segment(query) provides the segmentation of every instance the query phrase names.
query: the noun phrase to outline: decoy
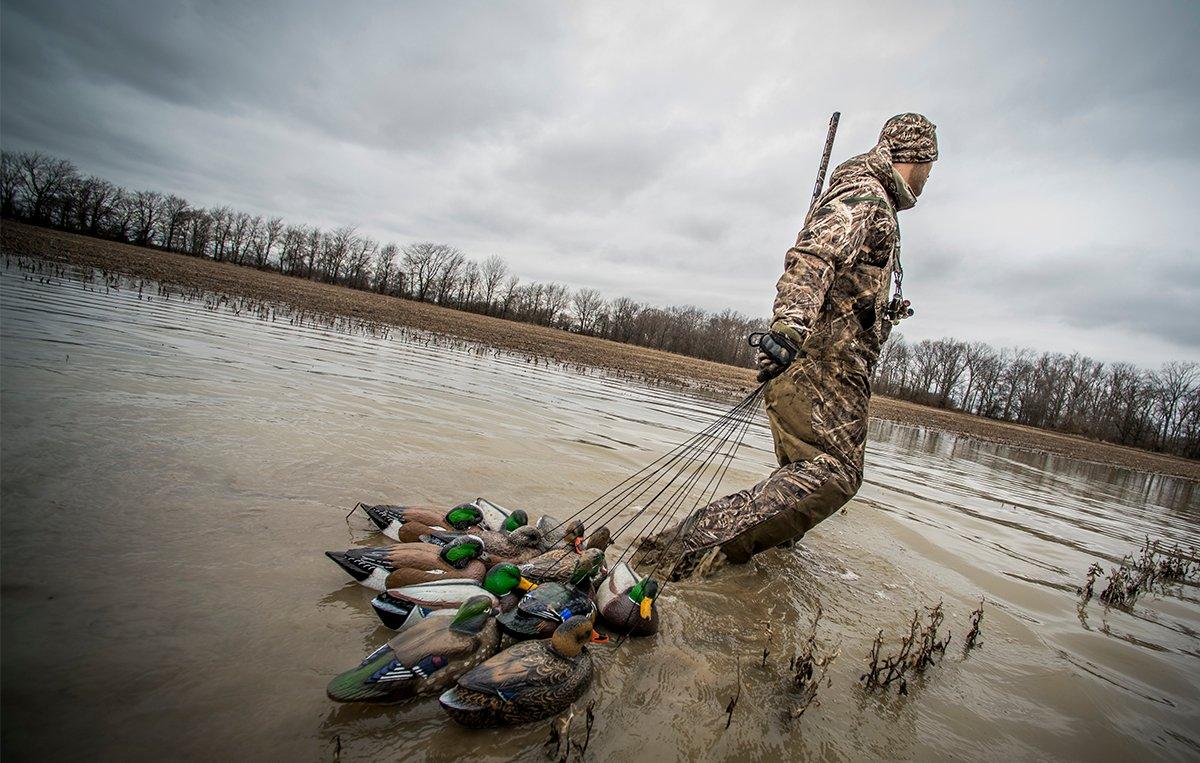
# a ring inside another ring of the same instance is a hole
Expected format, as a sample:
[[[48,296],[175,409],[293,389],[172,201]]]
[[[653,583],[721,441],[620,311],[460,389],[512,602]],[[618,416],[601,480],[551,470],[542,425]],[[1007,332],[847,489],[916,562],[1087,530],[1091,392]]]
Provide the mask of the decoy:
[[[483,552],[483,543],[477,536],[465,535],[442,547],[420,543],[398,544],[388,547],[351,549],[343,552],[326,552],[327,556],[363,585],[378,591],[437,580],[463,578],[479,582],[483,580],[486,568],[479,558]]]
[[[558,624],[576,614],[588,614],[595,618],[595,608],[589,596],[592,586],[592,579],[598,574],[604,563],[603,553],[597,549],[589,549],[579,556],[568,552],[563,554],[563,559],[573,563],[569,577],[548,579],[520,600],[516,608],[502,614],[497,620],[504,632],[519,639],[546,638],[550,636]]]
[[[432,507],[358,504],[383,534],[398,541],[400,529],[405,523],[415,521],[435,530],[448,531],[464,531],[474,527],[490,530],[502,529],[513,513],[483,498],[478,498],[474,501],[460,504],[446,512]]]
[[[561,582],[572,582],[581,568],[586,571],[585,579],[589,580],[602,570],[605,560],[603,551],[599,549],[588,549],[579,554],[563,547],[543,554],[519,566],[522,574],[527,578],[537,583],[556,581]],[[576,584],[582,585],[582,580]]]
[[[491,600],[484,595],[468,598],[455,612],[448,611],[425,619],[396,636],[364,658],[358,666],[339,675],[330,681],[326,692],[331,699],[342,702],[395,702],[443,690],[457,678],[495,654],[500,641]]]
[[[481,585],[470,580],[452,579],[412,585],[385,591],[374,598],[370,604],[385,627],[400,631],[406,630],[433,612],[457,607],[473,596],[487,596],[502,613],[511,610],[524,592],[538,586],[521,576],[519,568],[512,563],[500,563],[489,569]]]
[[[494,656],[459,677],[455,686],[441,695],[438,702],[454,720],[469,727],[483,727],[536,721],[560,713],[584,693],[592,680],[593,668],[591,655],[586,645],[592,636],[592,620],[585,616],[574,616],[558,626],[551,639],[522,642]]]
[[[546,552],[562,545],[575,545],[576,540],[583,537],[584,526],[581,520],[575,519],[565,522],[560,522],[544,515],[538,519],[536,526],[542,535],[541,549]]]
[[[482,525],[484,520],[483,513],[478,507],[470,503],[460,504],[446,512],[432,507],[388,505],[372,505],[358,504],[384,535],[395,540],[399,540],[400,529],[409,522],[416,522],[426,527],[444,530],[456,530],[463,531]]]
[[[519,526],[510,532],[476,531],[471,533],[481,538],[484,544],[486,561],[492,564],[507,562],[520,564],[535,558],[541,553],[540,548],[541,534],[535,527]],[[461,535],[457,533],[444,533],[435,531],[419,535],[419,541],[436,545],[445,545]]]
[[[660,584],[653,578],[642,578],[625,561],[616,564],[598,585],[595,597],[597,608],[602,619],[611,631],[634,636],[652,635],[657,632],[659,619],[655,600]]]

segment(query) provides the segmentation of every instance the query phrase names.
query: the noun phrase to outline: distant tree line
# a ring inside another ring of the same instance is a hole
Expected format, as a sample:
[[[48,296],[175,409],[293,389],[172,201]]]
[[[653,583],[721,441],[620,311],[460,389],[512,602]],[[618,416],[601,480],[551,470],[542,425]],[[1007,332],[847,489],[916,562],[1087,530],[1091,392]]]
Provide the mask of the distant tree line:
[[[733,365],[750,365],[753,356],[744,336],[768,323],[731,310],[712,313],[693,306],[660,307],[621,297],[609,300],[590,287],[573,290],[560,283],[522,282],[499,255],[475,261],[453,246],[434,242],[381,243],[348,226],[327,230],[221,207],[200,208],[175,195],[123,189],[99,177],[81,175],[71,162],[36,152],[4,152],[0,176],[0,212],[4,217],[88,235],[271,270],[294,276],[650,347]],[[926,340],[911,345],[897,334],[886,344],[875,377],[878,392],[920,403],[1192,457],[1200,457],[1200,367],[1195,363],[1167,363],[1159,371],[1146,371],[1126,363],[1104,364],[1082,356],[1008,349],[950,339]]]
[[[744,335],[763,322],[728,309],[714,314],[692,306],[663,308],[622,297],[609,301],[593,288],[572,289],[561,283],[522,282],[499,255],[476,261],[453,246],[434,242],[381,243],[347,225],[331,230],[238,211],[225,206],[200,208],[180,197],[152,191],[129,191],[99,177],[81,175],[72,162],[36,152],[4,152],[0,189],[0,212],[6,217],[83,234],[280,272],[286,274],[591,335],[731,364],[748,364],[753,357]]]
[[[910,343],[895,334],[885,345],[876,372],[875,389],[886,395],[1036,427],[1053,429],[1111,442],[1178,454],[1192,458],[1200,457],[1200,364],[1193,362],[1168,362],[1156,371],[1146,371],[1128,363],[1103,363],[1079,354],[1037,353],[1027,348],[996,349],[983,342],[965,342],[949,338]]]

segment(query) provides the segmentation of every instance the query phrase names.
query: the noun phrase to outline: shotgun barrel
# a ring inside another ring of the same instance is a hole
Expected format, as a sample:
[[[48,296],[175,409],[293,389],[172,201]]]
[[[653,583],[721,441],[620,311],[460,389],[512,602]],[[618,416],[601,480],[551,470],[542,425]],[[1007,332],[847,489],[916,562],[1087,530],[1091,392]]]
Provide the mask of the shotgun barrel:
[[[836,133],[841,113],[835,111],[832,115],[830,120],[826,139],[810,205],[810,214],[823,190],[825,179]]]

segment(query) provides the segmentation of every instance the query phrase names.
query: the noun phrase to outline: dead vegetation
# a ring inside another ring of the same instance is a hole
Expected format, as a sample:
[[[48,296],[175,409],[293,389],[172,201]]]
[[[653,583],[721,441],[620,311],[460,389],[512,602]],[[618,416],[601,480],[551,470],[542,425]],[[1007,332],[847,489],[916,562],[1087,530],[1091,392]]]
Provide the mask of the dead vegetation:
[[[741,684],[740,655],[735,655],[736,663],[736,693],[730,699],[725,711],[727,715],[727,721],[725,727],[726,731],[732,723],[733,714],[740,699],[742,688]]]
[[[971,613],[971,626],[966,636],[963,651],[964,655],[977,645],[979,637],[981,633],[981,627],[983,616],[984,599],[981,597],[979,607]]]
[[[1177,543],[1168,549],[1160,550],[1160,541],[1151,541],[1147,536],[1144,544],[1136,556],[1126,555],[1118,566],[1110,569],[1097,598],[1107,606],[1125,609],[1131,608],[1140,596],[1147,593],[1163,592],[1167,584],[1191,582],[1200,575],[1200,564],[1195,546],[1186,551]],[[1085,606],[1093,596],[1097,579],[1103,572],[1103,567],[1098,563],[1093,563],[1089,568],[1083,585],[1076,589],[1081,599],[1081,606]]]
[[[589,745],[595,718],[594,710],[595,702],[591,701],[585,708],[583,724],[582,741],[573,738],[573,728],[576,715],[574,706],[570,707],[566,712],[551,720],[549,734],[543,746],[548,756],[559,763],[567,763],[574,754],[577,761],[582,761]]]
[[[902,640],[897,650],[887,655],[883,655],[884,631],[879,628],[868,659],[868,670],[860,677],[860,681],[868,691],[887,691],[892,684],[896,684],[900,695],[908,694],[908,677],[914,673],[923,673],[927,668],[936,664],[935,655],[943,655],[951,638],[949,631],[941,638],[939,630],[944,620],[941,601],[933,607],[926,610],[927,621],[923,624],[920,610],[914,610],[908,633]]]
[[[840,654],[840,648],[836,646],[822,654],[818,654],[817,641],[817,633],[818,625],[823,613],[819,603],[811,625],[806,637],[789,663],[792,689],[797,694],[794,706],[788,712],[788,716],[793,719],[800,718],[811,706],[820,705],[817,695],[823,682],[827,688],[833,682],[827,676],[829,666]]]

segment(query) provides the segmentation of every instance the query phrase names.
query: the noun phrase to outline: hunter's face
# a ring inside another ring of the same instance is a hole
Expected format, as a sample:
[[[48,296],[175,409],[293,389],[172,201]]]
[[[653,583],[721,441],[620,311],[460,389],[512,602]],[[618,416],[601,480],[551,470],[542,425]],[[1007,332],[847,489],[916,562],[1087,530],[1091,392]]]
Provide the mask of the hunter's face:
[[[932,168],[933,162],[925,162],[923,163],[915,164],[913,171],[909,179],[909,184],[914,196],[920,197],[930,174]]]

